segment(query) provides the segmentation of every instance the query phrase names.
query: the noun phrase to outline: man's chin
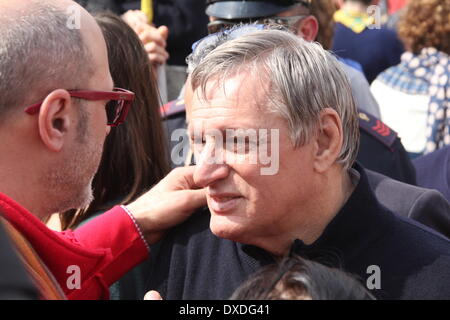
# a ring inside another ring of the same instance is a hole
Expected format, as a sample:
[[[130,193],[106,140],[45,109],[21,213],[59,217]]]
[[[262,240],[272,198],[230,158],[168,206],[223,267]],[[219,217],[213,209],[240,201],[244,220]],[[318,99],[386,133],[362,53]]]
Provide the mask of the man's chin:
[[[229,240],[237,242],[242,242],[243,236],[245,233],[244,226],[233,220],[229,217],[219,216],[212,214],[210,224],[210,229],[213,234],[220,238]]]
[[[83,209],[87,207],[91,204],[94,199],[93,192],[91,184],[89,184],[89,186],[85,188],[83,193],[76,196],[73,196],[72,199],[77,199],[77,201],[74,201],[67,210],[72,209]]]

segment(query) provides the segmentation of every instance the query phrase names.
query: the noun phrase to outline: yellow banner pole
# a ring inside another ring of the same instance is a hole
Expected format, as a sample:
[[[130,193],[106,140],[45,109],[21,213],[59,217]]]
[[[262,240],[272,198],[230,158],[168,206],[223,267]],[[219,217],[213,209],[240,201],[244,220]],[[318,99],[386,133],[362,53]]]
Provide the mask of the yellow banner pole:
[[[147,16],[150,24],[153,20],[153,5],[152,0],[141,0],[141,11],[143,11]]]

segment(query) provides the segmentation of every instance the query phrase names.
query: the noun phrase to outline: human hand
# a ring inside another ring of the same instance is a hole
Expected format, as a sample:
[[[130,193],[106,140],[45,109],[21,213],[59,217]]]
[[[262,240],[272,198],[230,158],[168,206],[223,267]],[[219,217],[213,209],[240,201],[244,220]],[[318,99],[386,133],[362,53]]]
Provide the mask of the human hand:
[[[137,33],[141,32],[143,27],[146,25],[149,25],[148,17],[147,16],[143,11],[139,10],[129,10],[120,17]]]
[[[139,10],[130,10],[122,15],[122,19],[132,28],[139,37],[144,46],[145,49],[152,64],[164,64],[170,56],[166,50],[167,41],[169,30],[166,26],[161,26],[157,28],[149,23],[148,19],[145,13]]]
[[[186,220],[196,209],[206,205],[206,194],[204,189],[198,189],[193,180],[194,166],[175,168],[168,175],[149,191],[130,204],[126,205],[127,209],[132,213],[141,228],[148,243],[151,245],[159,241],[168,229]]]
[[[143,29],[138,35],[143,44],[146,51],[150,60],[154,64],[164,64],[169,57],[169,55],[165,48],[166,48],[166,42],[168,35],[169,31],[166,26],[161,26],[156,28],[153,26],[149,25]]]

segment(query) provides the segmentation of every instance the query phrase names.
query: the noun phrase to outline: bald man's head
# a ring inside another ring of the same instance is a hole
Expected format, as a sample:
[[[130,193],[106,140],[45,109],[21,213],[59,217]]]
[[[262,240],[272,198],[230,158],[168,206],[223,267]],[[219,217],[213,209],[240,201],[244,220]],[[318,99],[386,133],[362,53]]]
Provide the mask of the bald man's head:
[[[74,2],[66,0],[1,0],[0,5],[0,120],[4,119],[11,111],[19,110],[18,107],[37,102],[42,99],[50,92],[58,88],[73,89],[82,89],[99,62],[93,59],[93,51],[105,48],[105,44],[98,41],[99,37],[104,41],[99,28],[92,17],[82,8]]]

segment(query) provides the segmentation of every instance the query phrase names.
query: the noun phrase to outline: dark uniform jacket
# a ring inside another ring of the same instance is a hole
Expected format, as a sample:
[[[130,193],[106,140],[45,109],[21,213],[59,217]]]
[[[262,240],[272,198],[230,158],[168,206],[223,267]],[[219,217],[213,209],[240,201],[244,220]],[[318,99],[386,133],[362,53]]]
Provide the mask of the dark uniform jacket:
[[[380,120],[366,112],[358,111],[360,134],[360,142],[357,160],[366,168],[382,174],[402,182],[415,185],[416,183],[416,176],[415,169],[397,133],[386,125]]]
[[[302,256],[325,264],[329,266],[339,267],[359,277],[364,286],[371,275],[367,268],[377,266],[380,271],[381,289],[370,290],[378,299],[450,299],[450,244],[449,240],[428,228],[409,219],[394,214],[379,203],[372,192],[364,169],[355,165],[361,176],[359,182],[349,200],[326,228],[320,237],[312,245],[304,245],[299,239],[293,243],[293,252]],[[147,270],[148,284],[146,290],[158,290],[164,299],[226,299],[251,274],[263,266],[275,261],[269,253],[259,248],[219,238],[212,234],[209,228],[210,215],[207,209],[193,216],[185,223],[175,228],[158,244],[152,248],[151,258]]]
[[[409,185],[369,170],[367,170],[370,185],[380,203],[390,210],[402,216],[410,218],[419,222],[437,231],[450,239],[450,205],[442,193],[436,190]]]
[[[417,182],[419,186],[427,188],[435,189],[442,193],[449,202],[450,200],[450,146],[446,146],[438,150],[415,159],[413,162],[417,172]]]

